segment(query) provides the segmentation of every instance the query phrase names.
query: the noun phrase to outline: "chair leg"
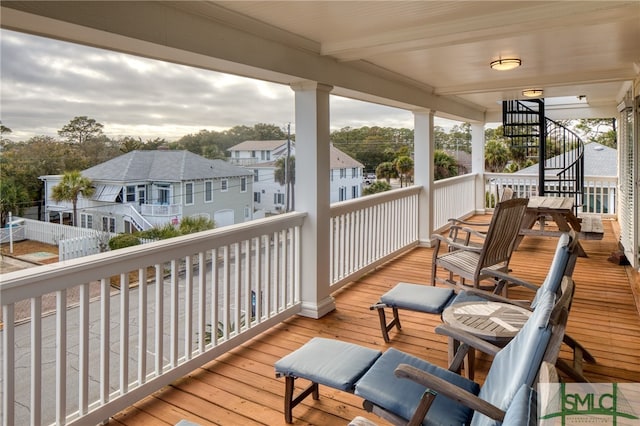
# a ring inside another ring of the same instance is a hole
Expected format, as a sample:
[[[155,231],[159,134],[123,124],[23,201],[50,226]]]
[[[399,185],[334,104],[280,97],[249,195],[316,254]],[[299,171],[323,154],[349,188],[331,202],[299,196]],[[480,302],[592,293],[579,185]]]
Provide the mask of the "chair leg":
[[[319,387],[317,382],[313,382],[295,398],[293,397],[294,389],[295,377],[289,376],[285,376],[285,387],[284,410],[285,422],[289,424],[293,423],[292,409],[305,399],[311,393],[314,400],[319,400]]]
[[[399,313],[398,308],[392,308],[393,314],[393,319],[388,325],[386,322],[386,317],[384,309],[386,305],[379,303],[381,304],[374,305],[369,309],[377,309],[379,317],[380,325],[383,338],[386,344],[390,342],[389,331],[395,326],[399,331],[401,328],[399,317]]]

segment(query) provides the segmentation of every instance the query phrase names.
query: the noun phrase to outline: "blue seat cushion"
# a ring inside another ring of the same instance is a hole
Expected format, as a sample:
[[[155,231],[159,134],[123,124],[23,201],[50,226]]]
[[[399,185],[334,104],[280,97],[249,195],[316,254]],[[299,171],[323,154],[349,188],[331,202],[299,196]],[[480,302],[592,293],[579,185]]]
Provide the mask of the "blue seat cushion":
[[[448,306],[448,304],[455,294],[452,289],[438,287],[418,284],[405,283],[401,282],[381,297],[379,301],[390,307],[393,307],[428,313],[439,314]]]
[[[397,378],[393,371],[401,364],[408,364],[437,376],[476,395],[479,393],[479,385],[457,374],[395,349],[391,348],[384,353],[356,384],[355,394],[392,413],[409,420],[415,411],[426,388],[410,380]],[[472,414],[472,410],[442,395],[437,395],[428,413],[423,425],[462,425],[468,423]]]
[[[381,355],[380,351],[337,340],[315,337],[300,348],[276,362],[275,367],[277,377],[284,376],[300,377],[327,386],[352,393],[355,383]]]

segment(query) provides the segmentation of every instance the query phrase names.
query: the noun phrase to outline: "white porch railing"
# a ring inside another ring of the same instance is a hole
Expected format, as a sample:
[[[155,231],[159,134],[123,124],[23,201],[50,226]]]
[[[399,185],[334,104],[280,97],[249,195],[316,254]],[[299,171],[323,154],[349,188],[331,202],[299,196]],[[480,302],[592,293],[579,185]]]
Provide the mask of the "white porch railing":
[[[473,173],[460,176],[439,180],[433,183],[433,227],[437,231],[445,227],[448,223],[448,218],[460,218],[467,217],[475,213],[476,207],[476,198],[475,181],[477,176]]]
[[[330,256],[331,261],[330,278],[332,289],[336,289],[369,271],[401,252],[418,244],[418,195],[422,187],[416,186],[372,195],[331,205]]]
[[[290,213],[269,218],[59,263],[5,274],[0,285],[2,316],[2,424],[97,424],[164,386],[300,311],[299,285],[300,231],[305,213]]]
[[[583,213],[590,213],[602,215],[604,217],[616,217],[617,191],[617,187],[618,181],[617,177],[589,176],[584,176],[584,203],[580,211]],[[538,195],[538,174],[532,174],[485,173],[485,192],[493,195],[493,200],[497,199],[498,190],[505,186],[511,187],[514,191],[514,197],[529,197]]]
[[[161,204],[142,204],[140,207],[140,213],[144,216],[181,216],[182,212],[181,204],[173,204],[169,205]]]

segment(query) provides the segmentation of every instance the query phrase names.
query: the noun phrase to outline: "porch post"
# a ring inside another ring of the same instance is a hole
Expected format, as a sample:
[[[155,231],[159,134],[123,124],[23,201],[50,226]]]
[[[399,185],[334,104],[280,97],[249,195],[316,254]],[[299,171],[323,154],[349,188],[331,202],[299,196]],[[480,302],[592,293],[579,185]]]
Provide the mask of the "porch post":
[[[419,218],[418,229],[418,236],[420,245],[431,247],[431,242],[430,237],[434,230],[433,217],[433,198],[434,160],[434,150],[435,142],[433,137],[434,123],[434,111],[426,110],[413,110],[414,118],[414,178],[415,184],[423,187],[419,194],[418,209]]]
[[[476,175],[475,184],[475,209],[477,213],[484,213],[485,209],[485,188],[484,167],[485,159],[484,150],[485,140],[483,123],[471,123],[471,134],[472,156],[472,173]]]
[[[296,182],[295,189],[296,210],[308,213],[301,231],[301,258],[300,271],[302,308],[300,315],[315,318],[320,318],[335,309],[335,302],[330,293],[330,238],[330,181],[329,177],[330,167],[329,144],[330,140],[329,97],[332,87],[314,82],[301,82],[290,85],[295,92],[296,154]]]

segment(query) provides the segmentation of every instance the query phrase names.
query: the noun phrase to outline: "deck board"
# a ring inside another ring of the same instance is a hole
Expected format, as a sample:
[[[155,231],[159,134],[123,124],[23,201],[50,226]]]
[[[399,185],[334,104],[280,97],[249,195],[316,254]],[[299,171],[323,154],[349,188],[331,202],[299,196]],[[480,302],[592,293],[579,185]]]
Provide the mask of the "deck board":
[[[334,338],[382,350],[392,346],[445,367],[447,362],[447,338],[435,334],[433,330],[440,322],[440,316],[401,311],[402,332],[391,331],[391,343],[385,344],[379,331],[377,312],[369,310],[369,305],[398,282],[429,283],[432,249],[417,248],[397,258],[335,293],[337,309],[320,320],[298,317],[292,317],[231,352],[220,357],[115,416],[110,422],[115,425],[168,425],[186,419],[199,424],[244,425],[255,424],[284,425],[283,408],[284,380],[275,378],[273,365],[280,358],[298,348],[314,336]],[[629,268],[611,263],[606,259],[617,248],[616,223],[604,220],[604,239],[581,242],[589,257],[578,259],[573,277],[576,283],[576,290],[567,328],[568,332],[596,356],[597,364],[584,364],[585,376],[595,382],[640,382],[640,319],[635,301],[640,283],[637,273]],[[320,401],[308,399],[293,410],[295,424],[345,424],[358,414],[384,425],[388,423],[362,410],[360,397],[320,386]],[[526,236],[514,254],[511,265],[514,275],[538,284],[545,278],[558,238]],[[476,379],[482,382],[492,358],[481,353],[478,357]],[[524,290],[511,290],[510,297],[530,299],[534,293]],[[564,347],[560,356],[569,360],[572,354]],[[475,216],[474,221],[486,221],[487,217]]]

